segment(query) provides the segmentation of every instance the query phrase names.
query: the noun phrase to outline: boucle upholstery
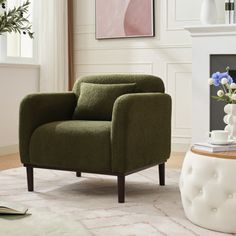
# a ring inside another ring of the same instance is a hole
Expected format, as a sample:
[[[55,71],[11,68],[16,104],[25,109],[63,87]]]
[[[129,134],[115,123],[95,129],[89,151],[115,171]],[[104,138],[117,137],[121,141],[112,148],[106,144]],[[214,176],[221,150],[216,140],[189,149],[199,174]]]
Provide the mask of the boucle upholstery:
[[[125,190],[125,176],[155,165],[159,165],[159,177],[160,185],[165,185],[165,163],[170,156],[171,146],[171,112],[172,106],[171,97],[164,92],[164,82],[159,78],[152,75],[130,74],[101,75],[84,76],[76,81],[72,92],[64,93],[40,93],[28,95],[21,103],[20,109],[19,132],[21,162],[26,166],[28,190],[33,192],[33,168],[43,168],[75,171],[78,178],[83,172],[113,175],[117,177],[118,202],[123,203]],[[78,102],[79,120],[73,120],[73,113],[76,107],[77,100],[81,98],[83,102]],[[83,94],[83,86],[86,82],[87,87],[93,87],[92,92]],[[121,87],[125,88],[132,87],[128,90],[117,91],[104,89]],[[81,115],[85,110],[91,112],[92,116],[87,118]],[[84,94],[88,99],[83,100]],[[103,88],[98,92],[96,88]],[[100,108],[96,107],[98,103]]]

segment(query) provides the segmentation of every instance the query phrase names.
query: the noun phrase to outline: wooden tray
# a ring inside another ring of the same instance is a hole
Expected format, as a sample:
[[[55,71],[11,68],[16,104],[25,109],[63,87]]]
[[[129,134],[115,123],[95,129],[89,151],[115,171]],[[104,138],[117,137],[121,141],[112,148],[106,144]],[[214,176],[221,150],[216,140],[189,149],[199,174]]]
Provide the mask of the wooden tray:
[[[192,147],[191,150],[191,152],[196,153],[194,154],[202,155],[210,157],[220,158],[231,159],[236,159],[236,151],[232,151],[218,152],[214,153],[205,151],[201,151],[197,150]]]

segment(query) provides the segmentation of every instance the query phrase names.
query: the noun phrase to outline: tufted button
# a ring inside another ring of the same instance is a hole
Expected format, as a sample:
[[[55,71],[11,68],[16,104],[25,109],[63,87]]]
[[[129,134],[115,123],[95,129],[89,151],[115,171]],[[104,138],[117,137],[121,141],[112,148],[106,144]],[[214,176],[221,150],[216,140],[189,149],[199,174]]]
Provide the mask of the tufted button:
[[[212,212],[217,212],[217,208],[212,208],[212,210],[211,208]]]
[[[192,172],[192,167],[189,167],[188,172],[190,175]]]
[[[200,196],[203,192],[203,190],[201,188],[199,191]]]
[[[228,194],[228,198],[231,199],[233,198],[233,194]]]
[[[188,199],[186,199],[188,204],[191,205],[192,205],[192,201]]]
[[[213,176],[215,179],[218,178],[218,174],[215,172],[213,175]]]

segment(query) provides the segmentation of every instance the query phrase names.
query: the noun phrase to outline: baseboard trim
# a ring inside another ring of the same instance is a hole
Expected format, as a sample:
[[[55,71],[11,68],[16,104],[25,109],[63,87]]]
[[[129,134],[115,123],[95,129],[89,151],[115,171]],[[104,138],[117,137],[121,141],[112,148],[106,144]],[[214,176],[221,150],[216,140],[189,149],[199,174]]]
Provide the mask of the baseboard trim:
[[[19,145],[15,144],[16,145],[12,145],[0,147],[0,156],[8,155],[18,153],[19,151]]]
[[[172,152],[187,152],[190,148],[191,144],[187,143],[172,143]]]

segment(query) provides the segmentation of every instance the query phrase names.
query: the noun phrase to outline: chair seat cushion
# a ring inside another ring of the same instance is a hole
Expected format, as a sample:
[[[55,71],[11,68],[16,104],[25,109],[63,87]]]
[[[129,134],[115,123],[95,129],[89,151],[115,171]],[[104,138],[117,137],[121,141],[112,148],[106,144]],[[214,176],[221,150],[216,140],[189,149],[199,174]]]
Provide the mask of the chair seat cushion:
[[[30,146],[30,160],[31,164],[46,167],[77,169],[83,171],[89,171],[93,172],[100,171],[111,171],[111,150],[110,138],[111,122],[107,121],[91,121],[75,120],[73,121],[61,121],[44,124],[36,129],[31,137]]]

